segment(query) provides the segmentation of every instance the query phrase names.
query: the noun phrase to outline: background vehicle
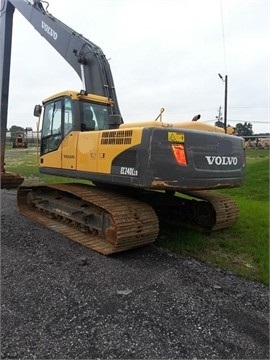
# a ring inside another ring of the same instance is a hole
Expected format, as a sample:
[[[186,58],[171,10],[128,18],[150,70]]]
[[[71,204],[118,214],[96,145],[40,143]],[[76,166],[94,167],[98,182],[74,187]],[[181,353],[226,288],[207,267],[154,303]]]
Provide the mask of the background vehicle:
[[[79,92],[68,90],[51,96],[35,107],[34,115],[41,117],[42,123],[40,159],[40,169],[42,173],[87,180],[96,186],[81,184],[53,184],[49,186],[20,187],[18,193],[18,205],[21,212],[30,218],[58,231],[80,243],[104,254],[110,254],[151,243],[156,239],[159,229],[159,219],[209,230],[224,228],[232,225],[238,217],[238,206],[229,198],[205,190],[239,186],[243,183],[245,164],[243,142],[241,138],[226,134],[218,128],[193,121],[171,124],[162,121],[163,108],[156,120],[147,122],[124,124],[121,116],[109,63],[100,48],[49,14],[40,1],[26,1],[6,0],[4,10],[5,26],[0,32],[5,35],[5,46],[1,51],[1,56],[6,58],[10,54],[11,34],[10,30],[14,8],[18,9],[35,28],[65,59],[74,69],[82,79],[83,89]],[[8,85],[5,79],[1,83],[2,91],[8,92]],[[9,66],[2,69],[9,73]]]
[[[15,135],[15,137],[13,141],[13,148],[27,148],[27,140],[26,135],[24,131],[17,131]]]

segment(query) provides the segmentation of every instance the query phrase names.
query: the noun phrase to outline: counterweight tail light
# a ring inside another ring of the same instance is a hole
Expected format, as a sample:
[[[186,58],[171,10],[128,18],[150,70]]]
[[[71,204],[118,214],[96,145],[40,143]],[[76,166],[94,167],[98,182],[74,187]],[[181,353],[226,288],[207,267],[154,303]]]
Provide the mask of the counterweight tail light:
[[[187,165],[187,161],[185,152],[185,148],[184,144],[172,144],[172,147],[175,158],[180,165],[185,166]]]

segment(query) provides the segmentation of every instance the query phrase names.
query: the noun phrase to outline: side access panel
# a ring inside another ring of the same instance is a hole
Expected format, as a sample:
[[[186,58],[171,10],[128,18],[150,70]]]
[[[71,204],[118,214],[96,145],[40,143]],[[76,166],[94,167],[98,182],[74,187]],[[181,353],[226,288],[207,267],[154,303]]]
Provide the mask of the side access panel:
[[[100,133],[99,131],[89,131],[85,132],[80,132],[78,137],[77,154],[77,171],[91,172],[96,173],[98,164],[98,144]]]

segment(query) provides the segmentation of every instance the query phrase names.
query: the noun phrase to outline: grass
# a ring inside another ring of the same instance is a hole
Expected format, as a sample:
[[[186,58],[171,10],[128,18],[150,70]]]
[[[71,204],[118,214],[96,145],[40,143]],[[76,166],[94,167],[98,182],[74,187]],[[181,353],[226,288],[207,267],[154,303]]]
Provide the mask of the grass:
[[[269,284],[269,152],[266,150],[247,150],[247,157],[246,179],[244,185],[239,188],[219,190],[219,192],[230,195],[236,202],[240,209],[240,216],[236,224],[230,228],[206,234],[186,229],[175,228],[169,229],[165,226],[161,226],[161,235],[158,240],[157,245],[164,247],[181,254],[191,256],[208,263],[216,265],[222,268],[227,269],[247,278]]]
[[[43,184],[56,183],[61,183],[74,182],[76,180],[58,176],[52,176],[39,173],[38,156],[37,147],[30,147],[26,149],[12,149],[9,145],[6,149],[5,157],[5,161],[6,165],[5,168],[7,172],[12,172],[17,173],[24,177],[24,181],[23,185]],[[76,182],[89,183],[89,181],[79,180],[77,178]]]
[[[241,188],[219,190],[220,192],[232,196],[240,208],[240,217],[236,224],[230,228],[206,234],[192,230],[160,224],[160,234],[156,242],[157,246],[169,249],[179,254],[191,256],[205,262],[233,272],[244,277],[267,284],[269,283],[269,150],[247,150],[247,158],[246,179],[244,184]],[[18,173],[25,178],[25,183],[30,184],[36,181],[45,183],[67,182],[75,180],[40,174],[38,168],[37,153],[35,147],[26,149],[6,149],[6,171]]]

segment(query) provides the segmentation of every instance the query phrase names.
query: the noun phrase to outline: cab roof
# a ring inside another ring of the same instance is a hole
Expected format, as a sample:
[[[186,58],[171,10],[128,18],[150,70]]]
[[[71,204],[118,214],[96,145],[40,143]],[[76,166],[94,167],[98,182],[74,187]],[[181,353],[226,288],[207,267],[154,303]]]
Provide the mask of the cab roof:
[[[113,101],[109,98],[104,97],[99,95],[89,94],[84,95],[77,91],[70,90],[66,90],[52,95],[51,96],[44,99],[42,103],[44,104],[55,99],[66,96],[66,97],[70,97],[73,100],[82,100],[95,102],[104,104],[113,105]]]

